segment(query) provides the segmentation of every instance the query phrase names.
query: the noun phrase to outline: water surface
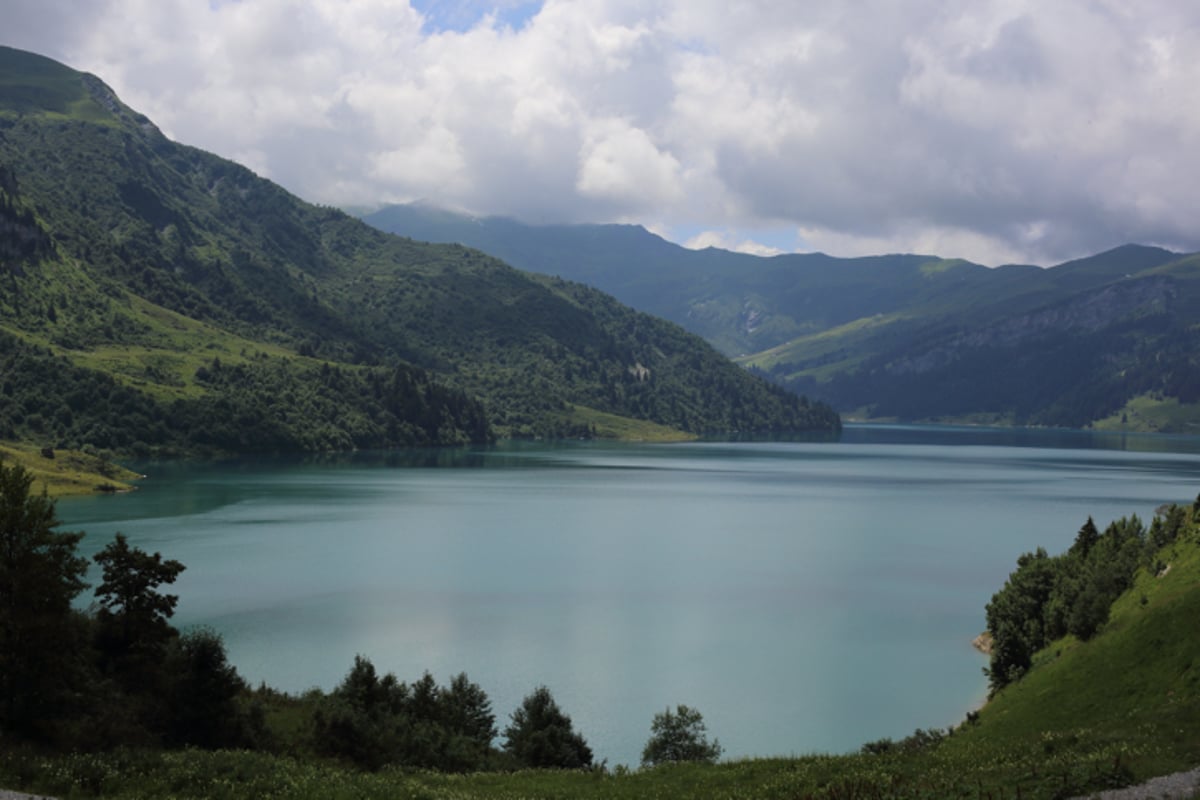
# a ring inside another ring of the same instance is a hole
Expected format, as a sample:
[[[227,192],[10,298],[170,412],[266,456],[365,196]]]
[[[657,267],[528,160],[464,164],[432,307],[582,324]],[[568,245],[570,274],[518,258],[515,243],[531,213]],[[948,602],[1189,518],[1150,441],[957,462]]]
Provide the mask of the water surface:
[[[216,464],[140,464],[149,477],[133,495],[62,500],[58,510],[70,529],[87,530],[84,549],[90,556],[120,530],[135,544],[188,565],[175,588],[181,596],[176,623],[217,628],[243,677],[291,691],[336,686],[358,652],[410,682],[429,669],[441,683],[463,670],[489,693],[500,722],[539,684],[547,684],[601,759],[636,765],[654,713],[678,702],[696,706],[731,757],[853,750],[865,741],[958,722],[985,695],[984,660],[968,643],[984,626],[984,607],[1023,553],[1040,545],[1055,553],[1066,548],[1089,513],[1101,524],[1133,512],[1147,520],[1164,501],[1190,502],[1200,487],[1200,445],[1196,439],[852,425],[839,442],[652,445],[573,443],[314,459],[248,459]]]

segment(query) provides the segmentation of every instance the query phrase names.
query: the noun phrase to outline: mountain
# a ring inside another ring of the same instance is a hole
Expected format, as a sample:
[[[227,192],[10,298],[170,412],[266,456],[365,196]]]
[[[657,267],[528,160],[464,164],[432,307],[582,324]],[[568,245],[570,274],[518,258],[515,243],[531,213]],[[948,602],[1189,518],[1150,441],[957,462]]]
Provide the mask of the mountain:
[[[0,437],[140,452],[177,449],[258,450],[322,449],[489,440],[493,435],[590,435],[637,421],[638,434],[663,435],[661,426],[688,433],[785,433],[838,427],[832,411],[750,376],[693,335],[578,284],[527,274],[462,245],[436,246],[385,234],[338,210],[308,204],[234,162],[167,140],[151,121],[124,105],[101,80],[31,53],[0,47],[0,357],[5,361]]]
[[[1195,256],[1133,244],[1050,268],[1014,265],[995,268],[922,254],[843,259],[820,254],[794,254],[765,258],[713,249],[692,251],[667,242],[639,227],[623,225],[531,226],[499,218],[480,219],[419,205],[388,206],[362,218],[385,230],[432,241],[452,241],[486,250],[520,267],[590,283],[633,306],[679,323],[747,366],[791,389],[821,397],[846,413],[868,418],[1112,427],[1184,431],[1200,426],[1200,373],[1196,359],[1199,283]]]

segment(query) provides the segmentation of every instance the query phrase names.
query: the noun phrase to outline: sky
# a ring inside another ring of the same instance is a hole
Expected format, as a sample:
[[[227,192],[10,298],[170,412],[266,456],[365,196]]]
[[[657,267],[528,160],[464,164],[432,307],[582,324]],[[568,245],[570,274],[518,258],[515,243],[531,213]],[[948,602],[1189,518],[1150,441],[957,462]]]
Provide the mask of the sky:
[[[174,139],[241,162],[309,201],[345,207],[420,200],[478,215],[507,216],[533,223],[632,222],[691,247],[715,246],[763,254],[821,251],[840,256],[916,251],[983,262],[1053,264],[1132,242],[1200,252],[1200,4],[1189,0],[842,0],[4,0],[0,43],[40,53],[97,75]]]

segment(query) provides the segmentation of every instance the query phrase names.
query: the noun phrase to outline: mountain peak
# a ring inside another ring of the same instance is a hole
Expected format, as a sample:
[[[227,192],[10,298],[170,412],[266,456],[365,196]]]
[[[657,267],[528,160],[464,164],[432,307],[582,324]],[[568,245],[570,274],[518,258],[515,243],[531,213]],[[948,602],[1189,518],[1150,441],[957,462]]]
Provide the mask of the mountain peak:
[[[20,404],[0,404],[0,434],[107,447],[209,446],[224,449],[338,449],[485,440],[491,436],[484,407],[497,430],[516,436],[602,435],[615,417],[692,432],[836,429],[837,414],[750,376],[699,339],[583,286],[531,276],[465,247],[429,245],[385,234],[337,211],[308,204],[232,161],[169,141],[98,78],[8,47],[0,52],[0,156],[5,185],[19,186],[20,197],[0,207],[0,259],[11,253],[10,280],[0,281],[1,327],[81,361],[66,383],[93,381],[94,361],[82,355],[102,347],[117,354],[110,384],[130,396],[119,405],[140,411],[100,423],[82,413],[49,413],[73,388],[47,390],[31,375],[49,371],[37,353],[26,385],[36,387],[48,412],[29,423],[5,413]],[[179,400],[192,422],[176,427],[152,424],[166,413],[165,399]]]
[[[0,115],[50,115],[97,123],[124,125],[147,135],[161,137],[161,133],[148,119],[122,103],[113,90],[98,77],[78,71],[44,56],[0,45]]]

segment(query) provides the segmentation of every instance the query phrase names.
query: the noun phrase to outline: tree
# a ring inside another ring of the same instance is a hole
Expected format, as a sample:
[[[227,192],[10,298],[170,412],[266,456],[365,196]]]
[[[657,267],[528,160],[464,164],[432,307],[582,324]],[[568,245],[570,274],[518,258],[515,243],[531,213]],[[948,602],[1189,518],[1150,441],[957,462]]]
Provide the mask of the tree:
[[[409,691],[406,686],[398,682],[393,674],[389,673],[381,679],[369,658],[356,654],[353,666],[341,683],[334,691],[333,695],[359,710],[366,712],[384,711],[388,713],[397,713],[409,703]]]
[[[176,746],[190,745],[205,748],[242,747],[252,739],[252,724],[237,703],[238,696],[247,688],[245,682],[229,662],[223,641],[219,634],[209,628],[198,628],[187,632],[176,640],[167,657],[166,665],[173,679],[167,737],[169,743]]]
[[[322,701],[314,717],[314,744],[317,751],[323,754],[346,759],[368,769],[378,769],[401,758],[411,726],[404,711],[410,700],[408,687],[398,681],[391,672],[380,678],[372,662],[362,655],[356,655],[353,666],[340,685]]]
[[[471,741],[485,751],[489,748],[496,735],[495,719],[489,698],[479,685],[471,682],[464,672],[452,678],[450,685],[440,695],[444,723],[450,731]]]
[[[536,768],[562,768],[573,769],[591,766],[593,754],[582,736],[574,731],[570,717],[563,713],[546,687],[540,686],[524,699],[521,706],[513,712],[509,726],[504,731],[505,740],[503,748],[524,766]]]
[[[1073,604],[1067,623],[1067,631],[1081,640],[1085,641],[1093,637],[1108,620],[1114,596],[1105,592],[1099,584],[1094,581],[1087,584]]]
[[[1073,555],[1078,556],[1081,560],[1086,561],[1091,551],[1100,540],[1100,535],[1091,516],[1090,515],[1078,532],[1075,540],[1069,552]]]
[[[179,596],[157,592],[159,585],[173,583],[185,567],[176,560],[164,560],[159,552],[151,555],[136,547],[130,547],[125,535],[118,533],[112,542],[92,558],[102,569],[102,581],[95,594],[101,607],[98,615],[100,648],[105,655],[121,668],[129,672],[132,680],[141,680],[141,671],[155,671],[161,660],[164,645],[178,633],[169,623]]]
[[[411,687],[398,681],[391,672],[380,678],[370,660],[360,655],[340,686],[322,700],[314,716],[314,747],[318,752],[351,761],[372,770],[390,764],[457,772],[483,769],[493,754],[491,742],[495,736],[494,719],[487,695],[463,673],[453,679],[448,689],[440,687],[428,671]]]
[[[723,750],[718,740],[708,741],[701,713],[683,704],[677,706],[674,712],[669,708],[655,715],[651,724],[651,736],[643,749],[642,758],[643,765],[655,765],[677,762],[698,762],[713,763],[718,760]]]
[[[1045,612],[1051,598],[1058,563],[1049,557],[1044,549],[1038,548],[1036,552],[1023,554],[1018,560],[1018,569],[1011,573],[1004,587],[996,593],[986,607],[987,628],[993,638],[991,658],[987,672],[992,693],[1020,678],[1031,667],[1033,654],[1047,643],[1045,627]]]
[[[59,524],[54,504],[43,490],[41,495],[31,494],[32,475],[20,465],[8,467],[0,460],[0,731],[25,736],[46,736],[54,722],[72,710],[74,693],[81,688],[80,640],[82,627],[70,603],[85,587],[86,561],[75,552],[83,533],[55,532]]]

